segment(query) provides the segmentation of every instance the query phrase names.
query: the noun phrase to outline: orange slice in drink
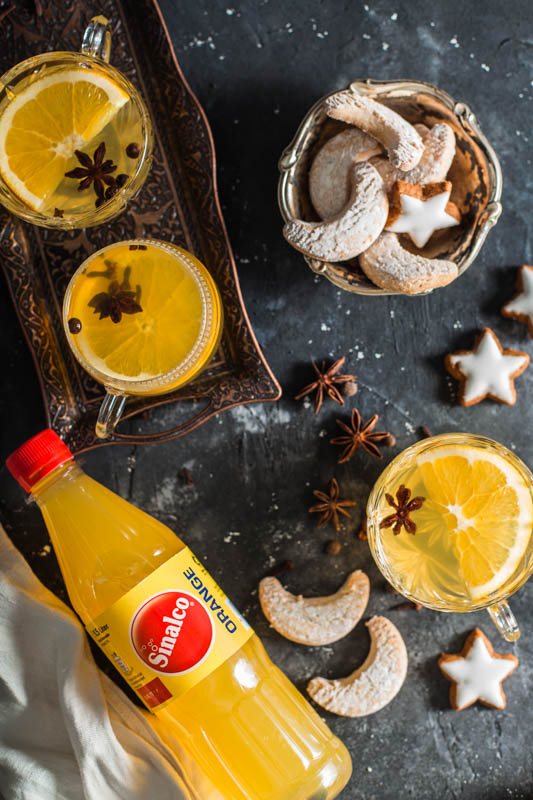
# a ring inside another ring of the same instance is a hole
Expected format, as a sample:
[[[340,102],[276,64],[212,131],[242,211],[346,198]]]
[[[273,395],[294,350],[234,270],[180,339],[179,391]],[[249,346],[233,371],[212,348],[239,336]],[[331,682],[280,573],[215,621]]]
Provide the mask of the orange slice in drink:
[[[529,487],[512,464],[496,453],[474,448],[449,446],[419,457],[417,462],[420,477],[428,500],[440,514],[457,561],[460,574],[472,599],[480,599],[499,589],[513,576],[526,552],[533,528],[533,504]]]
[[[59,69],[33,81],[17,87],[15,97],[8,102],[0,116],[0,173],[5,182],[16,195],[33,210],[42,210],[68,170],[79,165],[74,158],[74,150],[81,148],[99,134],[128,100],[128,94],[103,72],[81,68]]]
[[[159,249],[149,247],[147,251],[128,253],[126,248],[111,249],[108,253],[110,260],[123,258],[125,249],[132,291],[138,287],[138,302],[143,311],[131,314],[123,313],[118,324],[109,317],[101,318],[90,303],[95,294],[108,289],[109,279],[90,277],[104,267],[96,259],[87,270],[89,275],[79,274],[69,313],[82,321],[82,331],[76,338],[76,345],[87,362],[112,380],[149,380],[163,375],[178,367],[190,356],[192,367],[202,354],[194,352],[203,322],[203,299],[196,281],[176,256]],[[119,282],[123,279],[124,269],[117,268],[117,278]]]

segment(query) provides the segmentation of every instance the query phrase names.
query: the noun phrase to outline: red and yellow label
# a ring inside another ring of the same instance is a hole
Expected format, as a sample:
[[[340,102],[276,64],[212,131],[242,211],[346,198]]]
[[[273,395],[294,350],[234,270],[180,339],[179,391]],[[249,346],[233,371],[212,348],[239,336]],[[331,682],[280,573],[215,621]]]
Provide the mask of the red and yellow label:
[[[147,706],[153,710],[158,710],[187,691],[208,675],[244,645],[253,631],[204,568],[188,548],[184,548],[118,600],[87,627],[89,633]]]

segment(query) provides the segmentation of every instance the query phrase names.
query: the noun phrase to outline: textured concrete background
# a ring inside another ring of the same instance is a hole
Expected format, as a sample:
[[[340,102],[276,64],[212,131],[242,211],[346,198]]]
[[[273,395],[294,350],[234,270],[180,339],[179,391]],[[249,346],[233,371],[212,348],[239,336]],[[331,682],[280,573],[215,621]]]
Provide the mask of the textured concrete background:
[[[309,649],[284,640],[268,627],[257,604],[257,581],[276,563],[290,557],[296,566],[284,582],[291,591],[314,594],[335,592],[349,570],[360,567],[369,573],[372,589],[366,617],[382,612],[397,624],[405,639],[410,659],[406,684],[392,704],[374,716],[355,720],[325,716],[350,749],[356,769],[342,800],[409,798],[462,798],[488,800],[533,797],[531,680],[533,676],[533,582],[521,589],[512,602],[524,635],[514,647],[499,639],[484,611],[465,616],[390,610],[397,600],[384,591],[384,583],[357,532],[368,493],[384,464],[359,451],[347,465],[337,465],[338,450],[327,442],[336,431],[335,419],[356,404],[365,418],[374,412],[399,441],[384,461],[418,439],[417,426],[428,425],[433,433],[464,430],[494,436],[533,466],[533,444],[526,431],[533,393],[533,366],[517,382],[517,403],[513,408],[487,402],[464,410],[456,402],[456,387],[441,365],[446,351],[470,346],[478,329],[489,324],[506,346],[533,351],[526,327],[500,316],[499,307],[513,292],[517,264],[531,263],[531,117],[533,90],[533,8],[527,0],[441,3],[361,2],[230,2],[162,0],[161,5],[182,69],[209,116],[217,149],[220,195],[247,306],[258,339],[285,392],[276,405],[242,407],[224,414],[179,441],[143,448],[113,447],[85,456],[89,473],[174,528],[200,556],[261,636],[270,654],[301,689],[312,675],[344,676],[362,662],[369,647],[364,624],[334,646]],[[276,202],[277,158],[310,105],[321,95],[360,77],[419,79],[429,81],[470,104],[501,160],[504,174],[504,213],[472,268],[451,286],[421,298],[367,298],[347,295],[313,274],[284,241]],[[480,625],[500,652],[516,652],[521,665],[505,684],[508,703],[504,712],[476,706],[457,714],[448,707],[448,684],[436,667],[440,651],[458,652],[469,630]],[[0,390],[2,456],[43,426],[38,384],[6,293],[0,292],[2,383]],[[65,596],[53,554],[46,554],[47,534],[36,512],[0,468],[0,516],[44,583]],[[310,359],[333,358],[347,354],[346,370],[358,374],[360,391],[343,412],[329,402],[318,416],[290,398],[310,379]],[[359,502],[340,536],[343,547],[339,557],[325,556],[323,546],[335,530],[317,529],[308,511],[314,488],[324,488],[334,474],[344,495]],[[175,412],[170,406],[155,413],[151,425],[169,426]],[[187,465],[195,486],[185,486],[179,472]]]

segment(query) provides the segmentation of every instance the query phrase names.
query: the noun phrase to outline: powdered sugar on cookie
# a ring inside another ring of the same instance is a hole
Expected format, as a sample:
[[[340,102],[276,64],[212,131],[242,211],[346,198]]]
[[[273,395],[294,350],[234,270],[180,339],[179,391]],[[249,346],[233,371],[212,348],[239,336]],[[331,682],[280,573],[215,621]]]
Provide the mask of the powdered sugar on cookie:
[[[506,701],[501,682],[518,666],[518,660],[513,654],[501,655],[495,652],[490,642],[480,629],[476,628],[467,638],[461,654],[453,655],[442,654],[437,664],[445,676],[453,682],[450,691],[450,703],[455,710],[461,710],[478,701],[489,707],[500,709],[505,707]]]
[[[394,166],[388,159],[375,158],[371,161],[383,178],[387,191],[390,191],[396,181],[402,180],[414,184],[422,184],[438,182],[445,179],[451,166],[455,153],[456,146],[455,135],[451,127],[446,123],[437,123],[425,134],[419,125],[414,126],[422,137],[424,151],[416,167],[408,171],[404,171]]]
[[[479,402],[488,397],[499,402],[510,405],[514,404],[516,400],[514,381],[527,367],[530,359],[526,352],[511,350],[504,350],[494,332],[489,328],[485,328],[470,351],[460,351],[446,356],[445,365],[447,369],[461,384],[459,397],[462,405],[471,405]]]
[[[363,716],[377,712],[391,701],[399,691],[406,677],[408,661],[406,647],[399,631],[389,620],[383,617],[374,617],[366,623],[369,630],[371,641],[370,651],[363,665],[346,678],[334,680],[329,680],[319,677],[312,679],[307,686],[307,691],[316,703],[332,713],[352,717]]]
[[[369,594],[369,580],[364,572],[358,570],[351,573],[337,592],[325,597],[311,597],[307,598],[287,592],[275,577],[264,578],[259,585],[259,597],[263,612],[273,627],[283,636],[298,643],[313,646],[329,644],[347,635],[359,621],[367,605]]]
[[[367,161],[353,166],[353,182],[351,198],[347,207],[336,217],[331,220],[318,223],[294,219],[285,224],[283,231],[285,237],[294,247],[307,255],[326,261],[343,261],[358,255],[370,245],[380,234],[385,224],[388,213],[388,200],[381,177]]]
[[[345,208],[350,198],[354,164],[368,159],[382,152],[381,146],[372,136],[354,127],[345,130],[328,140],[319,151],[313,161],[309,175],[309,191],[312,203],[319,216],[324,220],[332,219]]]
[[[457,266],[452,262],[436,259],[429,259],[409,252],[402,247],[395,233],[384,231],[379,237],[359,258],[359,264],[367,276],[378,286],[386,290],[411,294],[423,292],[448,284],[456,278],[458,273]]]
[[[368,133],[380,142],[387,151],[392,164],[402,170],[410,170],[418,165],[424,150],[422,139],[414,127],[398,114],[386,106],[366,96],[358,95],[348,91],[344,91],[331,96],[325,102],[327,112],[330,117],[355,125]]]

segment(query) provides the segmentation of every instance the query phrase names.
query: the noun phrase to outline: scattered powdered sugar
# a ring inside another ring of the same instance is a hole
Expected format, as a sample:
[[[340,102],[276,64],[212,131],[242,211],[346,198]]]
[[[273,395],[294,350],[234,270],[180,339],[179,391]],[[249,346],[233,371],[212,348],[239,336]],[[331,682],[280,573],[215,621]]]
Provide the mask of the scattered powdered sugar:
[[[242,533],[235,531],[229,531],[227,535],[223,537],[225,538],[222,540],[226,543],[237,544],[234,540],[235,537],[239,537]]]

